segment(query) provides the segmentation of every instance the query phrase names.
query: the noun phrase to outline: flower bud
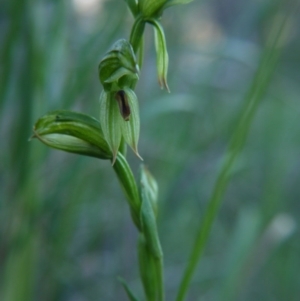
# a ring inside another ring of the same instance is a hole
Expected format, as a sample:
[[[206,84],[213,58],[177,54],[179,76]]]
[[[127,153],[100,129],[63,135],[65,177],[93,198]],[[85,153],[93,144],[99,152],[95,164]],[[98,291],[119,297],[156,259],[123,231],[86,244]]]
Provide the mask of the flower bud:
[[[136,58],[131,45],[127,40],[121,39],[115,43],[109,52],[105,56],[100,63],[98,68],[100,80],[106,92],[107,91],[112,91],[118,89],[119,86],[131,86],[132,82],[136,81],[138,78],[139,68],[136,62]]]
[[[112,154],[102,132],[100,124],[96,119],[84,114],[62,110],[57,111],[51,112],[39,119],[34,126],[32,138],[37,138],[42,142],[50,147],[69,152],[95,157],[102,159],[112,159]]]
[[[148,21],[148,22],[153,25],[154,29],[155,39],[155,44],[157,60],[157,66],[158,80],[161,88],[165,88],[169,93],[170,91],[167,82],[168,63],[169,61],[166,41],[163,28],[158,20],[152,19]]]

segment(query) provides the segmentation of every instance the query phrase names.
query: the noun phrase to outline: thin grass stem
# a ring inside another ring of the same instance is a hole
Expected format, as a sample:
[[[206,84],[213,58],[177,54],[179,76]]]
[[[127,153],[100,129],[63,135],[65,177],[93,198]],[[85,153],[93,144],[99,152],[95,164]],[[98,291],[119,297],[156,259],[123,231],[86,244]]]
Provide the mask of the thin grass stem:
[[[241,151],[244,144],[255,114],[262,99],[266,92],[277,64],[280,52],[277,46],[283,29],[285,24],[286,19],[284,19],[281,25],[276,28],[276,34],[273,35],[273,41],[267,45],[263,53],[259,68],[253,80],[248,93],[245,98],[244,105],[238,125],[233,135],[225,156],[225,159],[221,168],[213,189],[213,192],[209,201],[202,221],[200,225],[196,239],[189,258],[189,261],[180,284],[176,301],[184,301],[194,273],[203,253],[205,247],[214,221],[220,208],[227,185],[230,179],[231,171],[234,163]]]

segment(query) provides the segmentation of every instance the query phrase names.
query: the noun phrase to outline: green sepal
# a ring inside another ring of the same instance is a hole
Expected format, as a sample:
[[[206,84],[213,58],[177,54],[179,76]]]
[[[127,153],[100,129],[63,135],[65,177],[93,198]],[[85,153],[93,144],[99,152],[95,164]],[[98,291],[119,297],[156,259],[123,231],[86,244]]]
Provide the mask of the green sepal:
[[[143,286],[147,301],[156,301],[158,296],[158,289],[157,264],[157,260],[153,256],[148,247],[147,242],[143,234],[140,234],[138,240],[138,254],[140,274]]]
[[[120,144],[122,135],[120,124],[122,120],[119,110],[117,101],[114,98],[114,93],[110,92],[102,91],[100,98],[100,122],[104,137],[108,144],[111,150],[113,157],[112,164],[114,164]]]
[[[100,121],[104,136],[110,148],[113,155],[112,165],[114,164],[120,145],[122,137],[139,158],[142,159],[138,152],[138,143],[140,127],[140,121],[137,98],[135,94],[131,89],[124,87],[124,89],[111,92],[103,91],[100,96]]]
[[[137,0],[125,0],[125,1],[127,4],[130,10],[134,17],[138,14],[139,10],[138,5],[136,1]]]
[[[127,40],[123,39],[121,39],[116,43],[112,52],[116,52],[120,61],[121,66],[125,67],[126,68],[131,71],[135,75],[139,73],[139,68],[136,62],[136,58],[132,46]]]
[[[98,68],[99,74],[99,78],[101,83],[106,91],[110,91],[111,85],[112,87],[111,83],[106,83],[106,80],[110,78],[120,67],[120,64],[118,59],[114,57],[107,57],[107,59],[103,59],[100,63]]]
[[[138,146],[137,148],[138,143],[140,127],[140,119],[139,114],[138,101],[134,91],[128,88],[124,88],[123,91],[125,92],[128,102],[130,109],[130,116],[128,122],[123,119],[121,121],[121,128],[122,134],[126,143],[130,146],[137,156],[142,160],[142,159],[138,152]]]
[[[125,158],[127,154],[127,144],[125,142],[123,137],[122,137],[119,149],[119,151]]]
[[[133,293],[124,279],[120,277],[118,277],[119,282],[121,283],[130,301],[139,301],[134,295]]]
[[[160,18],[164,10],[171,6],[181,4],[186,4],[194,0],[140,0],[139,3],[139,8],[141,13],[145,19],[150,18]]]
[[[112,159],[112,154],[106,141],[100,124],[95,118],[84,114],[63,110],[58,110],[49,113],[40,118],[34,125],[32,138],[37,138],[42,142],[50,147],[69,152],[95,157],[102,159]]]
[[[139,77],[138,75],[133,73],[127,69],[123,67],[119,67],[121,68],[118,68],[114,71],[112,73],[104,82],[105,83],[111,83],[116,82],[122,77],[126,75],[129,75],[133,77],[131,78],[135,78],[138,79]]]
[[[163,6],[163,10],[164,10],[169,7],[176,5],[185,4],[187,4],[193,1],[194,0],[168,0]]]
[[[125,81],[129,86],[132,81],[136,81],[138,77],[139,68],[136,62],[136,58],[132,47],[130,43],[125,39],[121,39],[116,42],[104,57],[99,64],[98,70],[99,74],[99,78],[101,83],[106,91],[111,91],[112,84],[118,84],[118,81],[122,79],[124,83]]]
[[[129,205],[132,218],[135,224],[139,230],[141,230],[140,215],[141,205],[141,201],[139,195],[138,190],[135,179],[126,159],[123,155],[119,152],[116,158],[115,163],[113,166],[123,190],[125,194]]]
[[[139,3],[139,7],[140,11],[144,18],[151,18],[155,17],[156,18],[161,16],[162,10],[163,7],[166,2],[166,0],[140,0]]]
[[[163,88],[167,89],[168,92],[170,92],[167,82],[167,76],[169,59],[167,50],[167,46],[163,28],[159,21],[155,20],[156,19],[152,19],[148,21],[148,22],[153,25],[154,29],[155,39],[155,44],[157,60],[157,67],[158,79],[160,87]]]

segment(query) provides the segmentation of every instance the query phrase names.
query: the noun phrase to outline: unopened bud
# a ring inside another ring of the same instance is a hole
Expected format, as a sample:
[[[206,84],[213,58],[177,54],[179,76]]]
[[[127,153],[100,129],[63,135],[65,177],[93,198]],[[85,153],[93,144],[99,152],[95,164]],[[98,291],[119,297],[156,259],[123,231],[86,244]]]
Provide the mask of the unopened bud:
[[[37,138],[42,142],[50,147],[69,152],[95,157],[102,159],[112,159],[112,154],[102,132],[100,124],[96,119],[84,114],[62,110],[49,113],[38,120],[34,126],[32,138]]]
[[[157,66],[158,80],[161,88],[165,88],[169,93],[170,91],[167,82],[167,76],[169,59],[168,57],[167,46],[163,28],[158,20],[152,19],[148,22],[153,25],[155,37],[155,44],[157,60]]]

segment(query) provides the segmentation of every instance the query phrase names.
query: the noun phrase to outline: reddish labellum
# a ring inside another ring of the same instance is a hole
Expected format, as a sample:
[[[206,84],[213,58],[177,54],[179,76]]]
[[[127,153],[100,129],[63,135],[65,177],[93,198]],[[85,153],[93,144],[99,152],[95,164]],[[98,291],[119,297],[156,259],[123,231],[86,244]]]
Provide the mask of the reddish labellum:
[[[116,93],[115,97],[118,103],[119,107],[119,108],[121,115],[125,121],[129,121],[130,113],[131,113],[130,108],[126,94],[124,90],[120,90]]]

